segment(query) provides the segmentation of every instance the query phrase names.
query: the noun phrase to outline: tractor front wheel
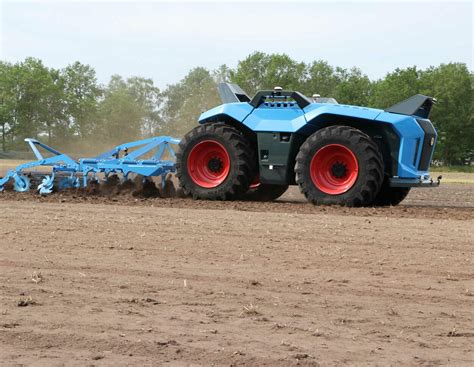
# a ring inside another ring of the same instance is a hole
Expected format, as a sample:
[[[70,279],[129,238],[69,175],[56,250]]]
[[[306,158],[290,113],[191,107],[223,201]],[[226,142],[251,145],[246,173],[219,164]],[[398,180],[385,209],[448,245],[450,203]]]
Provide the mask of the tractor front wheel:
[[[181,187],[186,195],[190,195],[195,199],[220,200],[232,200],[237,198],[247,191],[250,185],[251,174],[252,170],[251,149],[245,137],[236,129],[223,123],[206,123],[195,128],[185,135],[179,145],[179,149],[176,156],[176,163],[177,175]]]
[[[368,206],[372,204],[381,187],[383,179],[383,161],[376,145],[366,134],[359,130],[348,126],[331,126],[320,130],[309,137],[302,145],[296,159],[295,169],[296,179],[301,191],[311,203],[318,205]]]

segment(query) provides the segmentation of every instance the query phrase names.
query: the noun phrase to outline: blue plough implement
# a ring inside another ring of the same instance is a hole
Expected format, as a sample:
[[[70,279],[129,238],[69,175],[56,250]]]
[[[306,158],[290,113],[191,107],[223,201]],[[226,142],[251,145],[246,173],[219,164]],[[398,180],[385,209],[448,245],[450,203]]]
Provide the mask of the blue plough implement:
[[[51,193],[53,189],[62,190],[60,189],[85,187],[91,182],[97,182],[100,174],[106,181],[111,174],[120,174],[122,181],[126,181],[131,173],[145,177],[161,176],[163,186],[167,173],[175,173],[175,153],[171,145],[179,145],[179,140],[171,137],[161,136],[127,143],[117,146],[111,150],[92,158],[84,158],[76,160],[34,139],[25,139],[38,160],[19,165],[14,169],[8,171],[4,177],[0,179],[0,191],[4,191],[6,183],[13,181],[14,191],[23,192],[30,190],[32,183],[31,179],[39,177],[41,182],[36,186],[39,193],[43,195]],[[38,167],[51,167],[50,171],[30,171]],[[50,157],[44,157],[39,148],[49,153]],[[163,159],[167,153],[170,159]],[[129,148],[134,150],[129,152]]]

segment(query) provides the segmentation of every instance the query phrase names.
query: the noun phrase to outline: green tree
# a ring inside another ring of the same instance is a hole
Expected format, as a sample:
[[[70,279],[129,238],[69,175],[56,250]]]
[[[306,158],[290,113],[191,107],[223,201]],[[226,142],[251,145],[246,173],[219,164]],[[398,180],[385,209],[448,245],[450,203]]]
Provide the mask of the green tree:
[[[216,70],[214,70],[212,74],[215,81],[217,83],[229,82],[231,78],[231,69],[226,65],[224,64],[219,66]]]
[[[170,86],[164,91],[164,103],[162,113],[164,124],[160,133],[173,134],[179,136],[183,135],[197,124],[197,119],[202,112],[221,103],[218,94],[216,83],[210,72],[206,69],[199,67],[191,70],[185,78],[178,83]]]
[[[80,62],[76,62],[61,70],[60,74],[63,80],[64,98],[66,119],[61,129],[66,130],[72,129],[72,132],[81,139],[89,139],[94,130],[94,124],[97,120],[99,98],[101,97],[103,92],[99,86],[97,80],[95,70],[88,65],[81,64]]]
[[[254,94],[259,90],[265,89],[270,90],[277,86],[287,89],[300,90],[304,83],[306,65],[304,63],[295,61],[285,54],[267,54],[260,52],[255,52],[242,61],[239,62],[236,69],[230,72],[230,79],[250,95]]]
[[[264,89],[267,85],[267,81],[265,80],[269,63],[270,56],[262,52],[254,52],[242,61],[239,61],[236,69],[230,71],[230,78],[232,82],[237,84],[247,93],[251,96],[256,93],[256,91]]]
[[[141,108],[143,115],[141,122],[140,122],[143,133],[147,136],[154,136],[160,128],[162,122],[159,110],[162,103],[162,99],[159,88],[155,87],[154,82],[150,79],[139,77],[132,77],[126,80],[126,87],[129,92],[135,101]]]
[[[339,82],[338,78],[335,74],[335,69],[322,59],[311,63],[307,66],[306,75],[306,80],[302,90],[300,90],[310,97],[314,94],[318,94],[323,97],[334,97],[337,92],[337,87]]]
[[[43,97],[46,108],[48,112],[43,122],[42,130],[46,132],[48,137],[48,144],[52,145],[61,142],[61,147],[71,138],[72,133],[66,112],[66,99],[64,87],[64,80],[59,70],[49,69],[49,80],[43,92]]]
[[[6,99],[9,110],[8,115],[10,120],[8,124],[11,144],[19,143],[26,137],[37,137],[44,131],[48,131],[48,127],[52,126],[52,122],[55,117],[56,110],[50,110],[52,97],[56,92],[53,79],[49,69],[45,67],[40,60],[32,58],[28,58],[22,62],[14,64],[9,70],[8,85],[9,95]]]
[[[104,97],[99,103],[99,117],[93,130],[93,134],[103,140],[109,141],[117,144],[127,140],[133,140],[145,136],[152,136],[157,135],[162,123],[159,109],[162,103],[162,98],[160,92],[151,79],[139,77],[132,77],[125,80],[120,75],[113,75],[104,91]]]
[[[398,68],[393,72],[387,74],[384,79],[379,80],[373,84],[373,93],[370,100],[370,105],[379,108],[387,108],[412,96],[420,92],[420,76],[421,72],[414,66],[403,69]]]
[[[13,66],[9,63],[0,61],[0,117],[1,139],[2,151],[6,152],[7,146],[7,138],[13,128],[14,121],[13,116],[15,107],[14,104],[14,89]]]
[[[129,140],[134,140],[139,138],[141,134],[141,121],[144,116],[144,111],[137,101],[133,98],[124,81],[115,75],[111,80],[105,93],[104,98],[99,105],[99,115],[98,122],[92,131],[95,140],[112,144],[119,144]]]
[[[290,90],[301,90],[304,81],[306,65],[304,63],[295,61],[285,54],[274,54],[270,55],[266,73],[265,76],[265,82],[264,89],[272,89],[276,86],[280,86],[285,89]]]
[[[473,75],[464,63],[449,63],[427,69],[422,75],[420,83],[420,92],[424,94],[436,97],[438,102],[434,107],[431,117],[430,117],[438,130],[439,137],[438,144],[436,151],[436,157],[442,159],[448,164],[461,164],[463,160],[473,153],[474,149],[473,86]]]
[[[338,67],[336,69],[336,76],[338,80],[335,96],[339,103],[363,106],[368,105],[371,91],[371,80],[358,68],[353,68],[349,70]]]

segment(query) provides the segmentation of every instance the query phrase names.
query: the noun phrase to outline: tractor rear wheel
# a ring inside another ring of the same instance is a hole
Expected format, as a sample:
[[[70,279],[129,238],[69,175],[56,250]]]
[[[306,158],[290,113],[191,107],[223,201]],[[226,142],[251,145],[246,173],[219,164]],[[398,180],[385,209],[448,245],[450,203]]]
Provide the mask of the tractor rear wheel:
[[[390,187],[388,183],[388,179],[385,179],[381,189],[374,202],[375,205],[380,206],[395,206],[401,203],[406,197],[410,191],[410,187]]]
[[[186,195],[190,195],[195,199],[220,200],[232,200],[237,198],[247,191],[250,185],[252,168],[251,149],[246,139],[237,129],[222,123],[206,123],[195,128],[185,135],[181,141],[176,156],[176,163],[177,175],[181,187]]]
[[[296,179],[301,191],[311,203],[318,205],[368,206],[372,204],[381,187],[383,179],[383,161],[376,145],[366,134],[359,130],[348,126],[331,126],[320,130],[309,137],[302,145],[296,159],[295,171]]]

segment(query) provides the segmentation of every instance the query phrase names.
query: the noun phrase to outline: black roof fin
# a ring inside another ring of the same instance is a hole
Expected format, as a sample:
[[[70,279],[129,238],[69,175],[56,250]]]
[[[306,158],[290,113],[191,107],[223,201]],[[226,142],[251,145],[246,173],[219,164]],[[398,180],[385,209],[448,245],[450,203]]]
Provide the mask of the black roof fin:
[[[436,100],[435,98],[419,94],[417,94],[405,100],[386,109],[385,108],[385,112],[414,116],[417,116],[423,118],[428,118],[432,107]]]
[[[230,83],[219,83],[218,88],[219,94],[223,103],[249,102],[251,100],[248,96],[238,85]]]

